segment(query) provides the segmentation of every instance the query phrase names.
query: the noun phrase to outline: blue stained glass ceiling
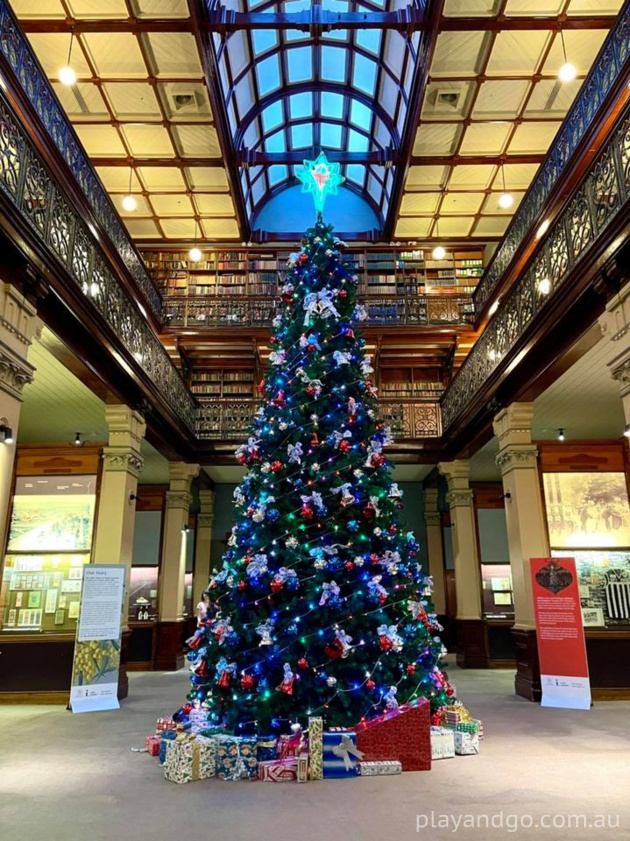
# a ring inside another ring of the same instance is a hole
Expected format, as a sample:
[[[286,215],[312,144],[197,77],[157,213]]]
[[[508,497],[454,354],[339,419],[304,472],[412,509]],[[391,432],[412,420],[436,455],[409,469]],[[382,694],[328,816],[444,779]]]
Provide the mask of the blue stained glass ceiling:
[[[240,184],[250,223],[268,197],[295,183],[295,153],[309,158],[323,148],[334,162],[336,153],[352,153],[349,161],[342,163],[342,174],[346,175],[348,188],[359,194],[370,204],[383,225],[388,213],[397,163],[384,163],[399,150],[409,106],[410,82],[417,66],[420,35],[416,31],[411,35],[392,29],[340,28],[314,36],[306,31],[281,28],[277,30],[241,29],[221,37],[214,35],[213,42],[219,81],[237,157],[252,160],[252,153],[258,153],[255,165],[240,171]],[[301,12],[312,8],[310,1],[272,2],[265,0],[228,0],[222,4],[231,11],[279,14]],[[369,2],[346,2],[342,0],[322,0],[322,9],[336,13],[360,12],[365,14],[396,11],[401,5],[394,0],[373,0]]]

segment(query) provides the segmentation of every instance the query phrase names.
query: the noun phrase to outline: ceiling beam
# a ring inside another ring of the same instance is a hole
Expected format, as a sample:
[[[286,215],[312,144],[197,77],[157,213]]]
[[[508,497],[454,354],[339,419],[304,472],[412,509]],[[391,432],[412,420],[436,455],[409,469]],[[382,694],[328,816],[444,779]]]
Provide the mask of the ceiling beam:
[[[427,31],[420,39],[417,56],[410,87],[409,98],[409,105],[405,118],[399,148],[401,161],[408,161],[412,154],[430,69],[438,38],[437,26],[442,16],[445,0],[430,0],[427,6],[428,12],[426,19]],[[396,227],[403,195],[407,174],[407,165],[396,168],[394,175],[388,211],[383,230],[383,239],[391,239]]]
[[[131,33],[135,34],[152,33],[177,33],[184,32],[193,33],[192,22],[190,18],[155,19],[140,19],[132,17],[117,19],[77,19],[73,18],[59,19],[47,19],[43,18],[33,19],[20,17],[20,28],[27,34],[36,33],[68,33],[72,31],[76,34],[105,33]]]
[[[405,8],[390,12],[367,11],[339,13],[324,9],[320,4],[311,4],[310,8],[294,13],[238,12],[226,8],[217,0],[211,0],[207,5],[206,19],[203,23],[212,30],[225,35],[236,31],[251,30],[297,30],[309,33],[311,37],[317,38],[326,32],[337,30],[364,30],[368,29],[393,30],[409,33],[426,28],[427,24],[424,10],[419,3],[410,4]]]
[[[502,15],[491,17],[443,17],[439,25],[439,31],[500,31],[543,30],[554,31],[565,30],[602,29],[607,30],[611,28],[617,19],[617,15],[613,14],[608,15],[604,14],[581,17],[563,15],[545,16],[506,16]]]

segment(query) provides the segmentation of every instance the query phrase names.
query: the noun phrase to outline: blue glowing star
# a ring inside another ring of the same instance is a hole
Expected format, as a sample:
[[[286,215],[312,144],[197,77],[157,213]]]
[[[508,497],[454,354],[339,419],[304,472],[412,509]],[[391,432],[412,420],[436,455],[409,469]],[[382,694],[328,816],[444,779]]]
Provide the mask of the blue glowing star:
[[[324,152],[320,152],[315,161],[304,160],[302,168],[296,173],[298,178],[302,183],[302,193],[312,193],[316,210],[319,214],[323,212],[325,201],[328,194],[338,195],[338,187],[345,179],[340,173],[340,164],[329,162]]]

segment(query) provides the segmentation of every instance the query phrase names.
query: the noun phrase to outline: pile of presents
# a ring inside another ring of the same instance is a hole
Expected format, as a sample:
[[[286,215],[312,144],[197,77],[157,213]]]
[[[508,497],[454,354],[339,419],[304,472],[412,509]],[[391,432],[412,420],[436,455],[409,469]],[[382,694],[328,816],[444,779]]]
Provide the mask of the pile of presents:
[[[441,711],[440,723],[436,727],[427,699],[420,699],[349,729],[333,728],[325,730],[322,717],[309,717],[307,731],[294,724],[291,733],[280,736],[230,735],[211,725],[203,708],[193,708],[186,719],[178,722],[168,718],[158,719],[156,734],[145,739],[148,752],[158,757],[166,779],[176,783],[185,783],[215,776],[222,780],[258,780],[272,782],[303,782],[332,778],[399,774],[403,771],[430,770],[432,759],[439,759],[459,753],[466,754],[477,753],[481,722],[474,722],[461,704],[454,704]]]

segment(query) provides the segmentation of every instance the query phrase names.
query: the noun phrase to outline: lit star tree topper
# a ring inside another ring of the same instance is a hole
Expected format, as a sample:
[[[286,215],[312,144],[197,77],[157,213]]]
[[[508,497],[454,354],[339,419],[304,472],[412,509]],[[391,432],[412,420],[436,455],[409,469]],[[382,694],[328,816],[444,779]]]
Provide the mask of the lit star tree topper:
[[[340,173],[340,164],[329,162],[324,152],[320,152],[317,158],[313,161],[304,160],[303,167],[297,173],[297,177],[302,183],[302,193],[313,193],[315,207],[318,213],[322,214],[327,195],[337,195],[339,186],[345,179]]]

